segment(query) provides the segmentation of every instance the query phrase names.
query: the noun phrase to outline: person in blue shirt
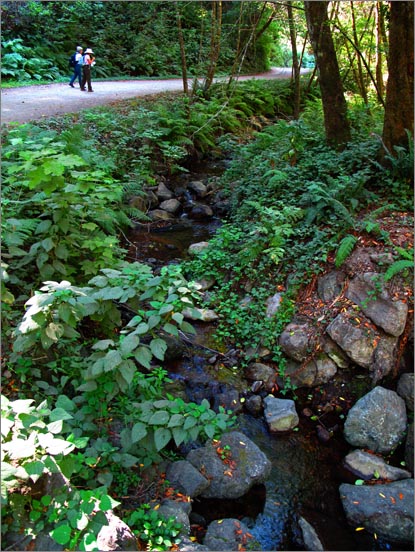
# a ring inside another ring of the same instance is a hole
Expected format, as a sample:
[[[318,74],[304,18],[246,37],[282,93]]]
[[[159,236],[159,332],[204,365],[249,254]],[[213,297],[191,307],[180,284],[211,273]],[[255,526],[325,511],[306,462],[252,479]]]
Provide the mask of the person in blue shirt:
[[[82,77],[83,55],[83,49],[81,46],[77,46],[75,56],[75,60],[74,73],[70,80],[69,84],[72,88],[76,88],[74,86],[74,80],[78,80],[80,88],[81,88],[82,82]]]

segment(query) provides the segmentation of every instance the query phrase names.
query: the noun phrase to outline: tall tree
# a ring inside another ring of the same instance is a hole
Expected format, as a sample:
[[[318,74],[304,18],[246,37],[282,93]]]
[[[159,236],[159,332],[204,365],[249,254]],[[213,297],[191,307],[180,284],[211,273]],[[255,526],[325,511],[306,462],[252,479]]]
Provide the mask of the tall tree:
[[[344,97],[342,81],[341,81],[338,63],[331,33],[327,12],[328,2],[324,1],[304,1],[308,30],[316,61],[323,106],[325,128],[327,141],[336,147],[340,148],[351,139],[350,126],[347,117],[347,105]]]
[[[386,101],[383,134],[383,143],[389,152],[394,153],[393,146],[408,145],[407,129],[413,136],[414,126],[413,121],[414,115],[414,3],[410,1],[391,1],[390,7],[389,47],[388,60],[388,78],[386,90]]]
[[[292,0],[287,0],[287,12],[289,24],[291,45],[292,51],[292,65],[294,81],[294,119],[298,119],[300,111],[300,66],[298,58],[297,47],[297,39],[294,18],[293,13]]]

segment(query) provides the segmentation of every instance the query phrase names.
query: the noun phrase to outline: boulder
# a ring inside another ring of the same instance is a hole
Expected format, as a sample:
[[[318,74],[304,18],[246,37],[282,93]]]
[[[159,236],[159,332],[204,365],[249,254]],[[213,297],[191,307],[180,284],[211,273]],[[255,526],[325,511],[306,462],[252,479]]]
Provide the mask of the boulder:
[[[169,465],[166,471],[166,477],[176,489],[187,496],[192,498],[197,496],[203,492],[210,484],[208,480],[189,462],[185,460],[180,460]]]
[[[327,302],[331,302],[335,300],[341,293],[345,282],[346,275],[341,271],[332,271],[318,278],[318,294],[322,301]]]
[[[174,215],[178,213],[181,208],[181,206],[180,202],[176,199],[172,198],[173,199],[166,200],[161,203],[160,202],[159,208],[165,211]]]
[[[279,339],[279,344],[281,348],[286,354],[290,358],[299,362],[302,362],[311,353],[310,340],[310,336],[313,331],[310,325],[306,323],[289,323],[282,333]]]
[[[310,551],[315,551],[317,552],[325,550],[315,530],[310,523],[306,521],[303,517],[300,516],[298,523],[302,534],[302,538],[304,545],[305,550]]]
[[[283,432],[292,430],[299,422],[299,418],[296,410],[294,401],[287,399],[282,399],[276,398],[272,395],[268,395],[264,400],[264,416],[271,432]]]
[[[213,211],[211,207],[207,205],[198,203],[192,206],[190,211],[188,214],[189,218],[195,220],[202,220],[213,217]]]
[[[159,200],[162,201],[168,200],[173,198],[174,196],[173,192],[167,188],[167,186],[162,182],[158,185],[156,193]]]
[[[386,453],[393,451],[404,437],[407,425],[407,420],[405,404],[402,398],[394,391],[378,386],[358,400],[348,413],[344,427],[344,438],[352,445],[356,447],[367,448],[375,452]]]
[[[345,294],[347,298],[355,303],[372,322],[382,329],[388,334],[397,337],[401,335],[405,328],[408,309],[407,303],[397,300],[392,300],[389,294],[382,283],[382,275],[375,273],[364,273],[356,276],[350,283]]]
[[[207,186],[202,182],[200,181],[190,181],[187,186],[197,197],[202,198],[206,196],[208,192]]]
[[[408,428],[408,432],[406,441],[405,446],[405,462],[408,469],[414,474],[414,423],[411,423]]]
[[[369,480],[374,478],[381,479],[386,479],[392,481],[409,478],[411,477],[411,473],[406,470],[392,466],[386,463],[383,458],[360,450],[355,450],[347,455],[344,459],[344,463],[345,467],[358,477],[365,480]]]
[[[248,527],[242,522],[236,519],[228,518],[221,520],[216,520],[209,524],[203,543],[209,550],[214,551],[260,550],[260,548],[253,537],[249,532]]]
[[[233,431],[223,435],[219,445],[221,449],[230,451],[229,463],[226,456],[223,460],[214,443],[209,442],[204,446],[189,452],[186,459],[202,473],[210,482],[210,487],[201,493],[201,497],[212,498],[238,498],[242,496],[255,484],[264,482],[271,471],[271,464],[265,455],[247,436],[240,432]]]
[[[324,353],[321,353],[313,359],[303,364],[296,362],[292,360],[288,360],[285,369],[284,378],[280,377],[278,379],[278,383],[282,386],[284,386],[284,379],[289,378],[291,385],[295,386],[299,388],[308,387],[310,388],[327,382],[337,373],[337,366],[333,360],[329,356]]]
[[[194,243],[190,245],[188,249],[188,253],[191,255],[196,255],[200,253],[209,247],[209,243],[207,242],[197,242],[199,243]]]
[[[405,401],[406,406],[409,411],[414,412],[414,373],[405,373],[401,375],[401,376],[398,382],[397,388],[397,392]]]
[[[191,509],[191,505],[189,502],[185,502],[172,500],[167,499],[162,502],[157,511],[162,516],[166,519],[174,518],[176,522],[182,525],[180,532],[181,535],[188,535],[190,531],[190,527],[189,514]]]
[[[414,479],[406,479],[401,481],[380,485],[359,486],[348,484],[342,484],[339,489],[341,501],[348,521],[353,527],[362,526],[370,533],[376,533],[380,538],[399,543],[413,543],[414,537]]]
[[[105,515],[109,524],[104,526],[100,530],[97,536],[97,543],[99,551],[133,551],[138,549],[138,543],[136,537],[126,523],[122,521],[119,517],[110,512],[106,512]]]
[[[381,379],[393,369],[395,362],[395,354],[398,338],[385,335],[381,330],[377,331],[367,319],[361,314],[357,315],[351,308],[346,312],[342,312],[331,322],[327,328],[327,332],[330,336],[341,348],[353,362],[373,373],[374,384]]]
[[[252,363],[247,366],[244,372],[245,377],[248,381],[253,382],[261,382],[261,387],[265,388],[267,392],[271,391],[275,384],[277,379],[277,373],[274,368],[262,363]]]

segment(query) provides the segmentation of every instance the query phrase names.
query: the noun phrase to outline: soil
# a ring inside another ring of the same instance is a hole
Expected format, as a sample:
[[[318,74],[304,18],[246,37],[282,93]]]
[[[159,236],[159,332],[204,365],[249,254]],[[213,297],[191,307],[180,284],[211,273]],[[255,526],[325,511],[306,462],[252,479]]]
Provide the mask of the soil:
[[[50,118],[56,115],[78,112],[84,109],[102,105],[107,105],[120,100],[172,91],[183,91],[183,79],[126,80],[106,81],[92,81],[93,93],[83,92],[79,89],[79,85],[75,82],[75,88],[70,87],[68,83],[63,83],[43,85],[34,85],[1,90],[1,124],[7,124],[12,122],[23,123]],[[239,77],[239,80],[257,79],[290,78],[292,69],[275,67],[265,73]],[[309,69],[303,69],[302,72],[307,73]]]

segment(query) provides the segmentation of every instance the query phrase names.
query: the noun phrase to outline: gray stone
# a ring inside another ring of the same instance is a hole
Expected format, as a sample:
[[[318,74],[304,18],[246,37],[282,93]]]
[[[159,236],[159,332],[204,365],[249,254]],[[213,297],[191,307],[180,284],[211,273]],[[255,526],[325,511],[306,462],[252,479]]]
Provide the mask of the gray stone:
[[[252,363],[247,366],[244,372],[246,379],[251,382],[261,382],[264,384],[260,387],[264,387],[269,393],[271,391],[275,384],[277,380],[277,373],[274,368],[262,363]]]
[[[332,302],[341,294],[345,280],[345,274],[341,271],[332,271],[318,278],[318,294],[321,299],[325,302]]]
[[[182,525],[180,532],[181,535],[188,535],[190,531],[190,526],[189,515],[191,507],[190,503],[186,503],[178,501],[170,500],[164,500],[161,504],[157,511],[162,516],[166,519],[174,518],[176,522]]]
[[[267,304],[266,315],[269,319],[270,318],[276,314],[279,308],[282,298],[282,294],[278,292],[276,294],[268,299],[266,303]]]
[[[394,391],[378,386],[358,400],[348,413],[344,427],[344,437],[353,446],[370,449],[375,452],[388,453],[395,449],[405,435],[407,420],[405,404],[402,398]]]
[[[180,460],[169,465],[166,471],[166,477],[177,490],[192,498],[197,496],[209,486],[209,481],[189,462],[185,460]]]
[[[347,298],[357,304],[367,317],[371,319],[373,323],[382,328],[386,333],[396,337],[400,336],[403,332],[405,328],[408,309],[407,303],[400,301],[393,301],[382,283],[381,275],[374,273],[365,273],[357,276],[351,281],[345,294]]]
[[[254,538],[250,535],[248,527],[242,522],[236,519],[229,518],[221,520],[216,520],[209,524],[203,543],[212,551],[235,551],[243,549],[254,550],[260,550],[259,544],[255,542]]]
[[[246,403],[245,404],[247,411],[253,415],[253,416],[257,416],[261,415],[263,410],[262,399],[259,395],[252,395],[246,399]]]
[[[276,398],[272,395],[268,395],[264,400],[265,411],[264,412],[264,416],[271,432],[282,432],[291,430],[299,423],[299,418],[295,408],[295,402],[289,399],[282,399]]]
[[[166,200],[161,203],[159,207],[159,208],[164,210],[168,212],[168,213],[175,214],[180,210],[181,206],[180,202],[177,199],[173,198],[172,199]]]
[[[213,215],[213,211],[211,207],[207,205],[197,203],[193,205],[188,215],[190,219],[198,220],[202,220],[207,218],[211,218]]]
[[[304,544],[305,550],[310,551],[315,551],[317,552],[325,550],[315,530],[310,523],[306,521],[301,515],[298,522],[301,531]]]
[[[414,373],[405,373],[401,375],[401,376],[398,382],[397,389],[398,394],[403,398],[408,409],[413,412],[414,410]]]
[[[305,323],[303,324],[289,323],[282,333],[279,339],[280,348],[292,359],[301,362],[311,353],[310,345],[310,340],[309,336],[311,332],[311,329],[309,325]]]
[[[278,382],[283,388],[285,379],[289,378],[291,384],[299,388],[310,388],[327,382],[337,373],[337,365],[325,353],[321,353],[317,356],[308,362],[302,364],[288,359],[285,369],[284,378],[278,377]]]
[[[406,441],[405,446],[405,462],[408,469],[414,474],[414,423],[411,423],[408,428],[408,432]]]
[[[207,498],[238,498],[242,496],[255,484],[264,482],[270,473],[271,464],[265,455],[247,436],[240,432],[232,431],[223,435],[220,441],[220,448],[229,447],[233,465],[226,463],[221,457],[213,443],[209,442],[204,446],[189,452],[186,459],[194,465],[210,482],[210,486],[200,495]]]
[[[161,220],[174,220],[175,217],[170,213],[161,209],[157,209],[150,211],[148,214],[150,218],[154,221]]]
[[[414,480],[409,478],[404,480],[382,485],[359,486],[347,484],[342,484],[339,490],[342,503],[348,522],[353,526],[363,526],[370,533],[375,533],[380,537],[398,543],[413,543],[414,537]]]
[[[206,322],[211,322],[216,320],[220,317],[211,309],[195,308],[186,308],[181,312],[186,319],[195,320]]]
[[[202,252],[209,247],[209,243],[205,241],[204,242],[200,242],[191,244],[188,249],[188,253],[191,255],[196,255]]]
[[[167,188],[167,186],[162,182],[158,185],[157,190],[157,196],[161,202],[162,201],[167,200],[173,198],[174,196],[173,192]]]
[[[188,188],[196,194],[196,196],[201,198],[205,197],[208,192],[207,187],[203,182],[199,181],[192,181],[188,183]]]
[[[133,551],[138,549],[138,543],[136,537],[126,523],[121,520],[118,516],[116,516],[111,512],[106,512],[105,515],[109,524],[102,527],[97,536],[97,543],[99,551],[115,551],[119,550],[126,551]]]
[[[355,450],[347,455],[344,459],[344,463],[347,468],[358,477],[365,480],[369,480],[373,478],[385,479],[393,481],[409,478],[411,477],[411,473],[406,470],[389,465],[381,458],[373,454],[368,453],[361,450]]]

